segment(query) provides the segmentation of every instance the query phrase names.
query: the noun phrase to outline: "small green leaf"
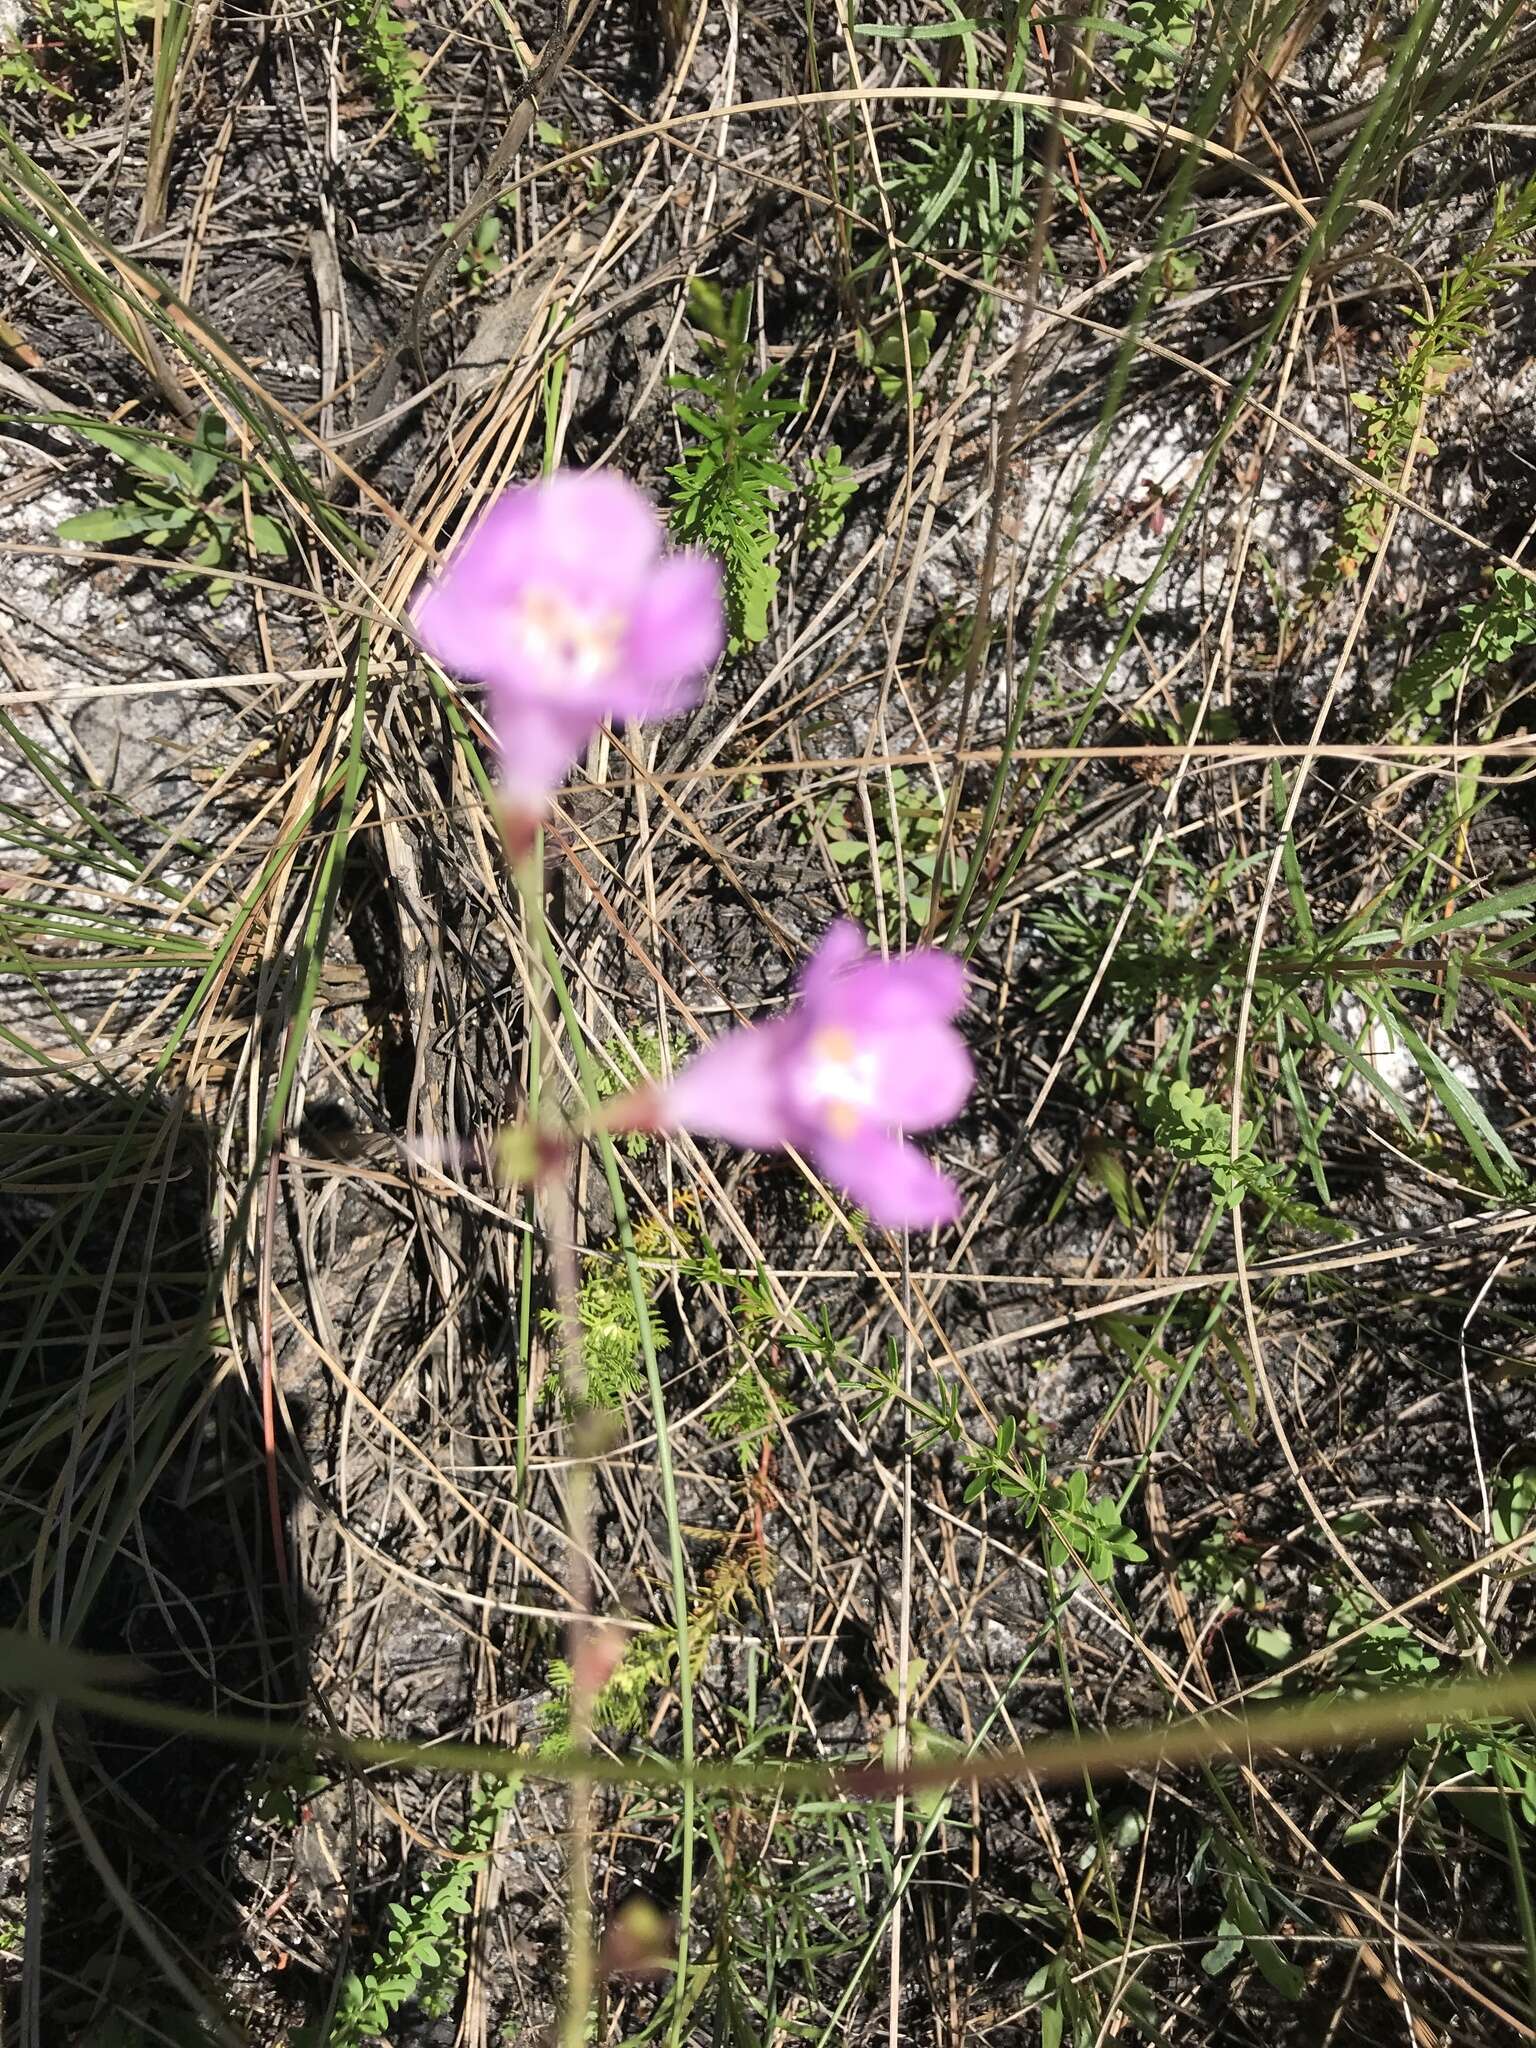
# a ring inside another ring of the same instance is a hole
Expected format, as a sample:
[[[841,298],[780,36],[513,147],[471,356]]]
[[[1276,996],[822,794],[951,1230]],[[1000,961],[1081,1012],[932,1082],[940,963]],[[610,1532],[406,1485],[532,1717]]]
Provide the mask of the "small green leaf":
[[[106,449],[140,473],[155,480],[194,490],[191,461],[149,437],[129,430],[76,421],[75,429],[83,438]]]
[[[57,528],[59,539],[89,545],[115,541],[142,534],[162,516],[159,512],[150,513],[128,503],[100,507],[65,518]]]
[[[250,543],[256,553],[273,559],[286,560],[289,554],[289,538],[286,528],[266,514],[252,513],[249,524]]]

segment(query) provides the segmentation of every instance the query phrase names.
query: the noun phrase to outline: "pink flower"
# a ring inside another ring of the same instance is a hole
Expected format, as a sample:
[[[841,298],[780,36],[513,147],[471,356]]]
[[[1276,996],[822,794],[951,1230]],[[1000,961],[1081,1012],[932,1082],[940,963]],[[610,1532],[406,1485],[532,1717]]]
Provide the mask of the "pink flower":
[[[956,1186],[899,1133],[936,1127],[955,1117],[969,1096],[974,1078],[969,1052],[952,1022],[965,1001],[965,970],[953,956],[928,948],[888,962],[869,953],[861,928],[846,920],[834,923],[801,974],[801,1001],[784,1016],[725,1034],[692,1058],[658,1099],[660,1128],[682,1129],[760,1150],[792,1145],[884,1227],[919,1228],[957,1220],[961,1201]]]
[[[724,645],[721,579],[716,563],[701,553],[662,554],[664,529],[648,496],[617,473],[563,471],[544,481],[506,491],[475,523],[413,606],[413,624],[426,651],[456,675],[485,683],[507,791],[514,809],[537,816],[603,721],[671,716],[698,701],[704,677]]]

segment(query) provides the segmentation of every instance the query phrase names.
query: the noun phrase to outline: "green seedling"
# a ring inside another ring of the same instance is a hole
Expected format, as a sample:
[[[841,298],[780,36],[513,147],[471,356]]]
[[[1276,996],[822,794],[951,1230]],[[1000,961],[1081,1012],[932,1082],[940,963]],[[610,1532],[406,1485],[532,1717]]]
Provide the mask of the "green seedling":
[[[199,569],[217,571],[250,556],[285,562],[293,550],[292,533],[285,523],[260,507],[273,497],[273,485],[259,466],[242,464],[228,449],[223,418],[210,409],[201,416],[190,444],[124,427],[105,426],[69,415],[50,416],[115,456],[128,471],[128,493],[116,501],[67,518],[58,528],[60,539],[97,547],[125,542],[182,557]],[[219,604],[233,585],[217,574],[205,579],[179,569],[165,579],[172,589],[200,582],[210,604]],[[252,501],[248,518],[242,501],[241,476]]]

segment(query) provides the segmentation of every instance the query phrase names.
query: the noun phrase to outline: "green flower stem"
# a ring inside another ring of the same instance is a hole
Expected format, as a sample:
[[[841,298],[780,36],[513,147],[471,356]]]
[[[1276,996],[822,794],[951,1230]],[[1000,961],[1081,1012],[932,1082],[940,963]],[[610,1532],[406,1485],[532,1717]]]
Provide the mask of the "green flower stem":
[[[673,1619],[677,1650],[677,1683],[683,1769],[690,1772],[695,1761],[687,1567],[683,1543],[664,1394],[652,1331],[649,1300],[635,1247],[632,1225],[622,1186],[614,1141],[600,1114],[592,1117],[590,1128],[599,1148],[636,1313],[653,1421],[671,1564]],[[687,1974],[694,1864],[695,1798],[691,1776],[684,1779],[682,1793],[680,1901],[678,1915],[678,1973],[671,2042],[680,2041],[684,2009],[682,1994]],[[596,1101],[596,1074],[556,951],[546,928],[542,933],[546,967],[578,1065],[585,1102]]]
[[[569,1699],[569,1748],[578,1772],[571,1781],[567,1852],[568,1906],[567,1978],[561,2025],[562,2048],[584,2048],[594,1986],[591,1874],[595,1787],[582,1767],[590,1758],[594,1695],[591,1554],[591,1464],[585,1437],[585,1363],[579,1307],[575,1247],[575,1221],[569,1188],[570,1161],[562,1159],[538,1182],[552,1285],[559,1312],[562,1360],[575,1421],[567,1428],[569,1460],[565,1480],[571,1610],[569,1659],[573,1676]],[[513,860],[513,875],[523,905],[529,948],[537,961],[554,962],[545,909],[546,881],[540,834],[536,834],[525,855]],[[539,1014],[540,1001],[529,1002],[529,1017]]]
[[[671,2038],[674,2045],[680,2040],[683,2012],[681,1993],[687,1971],[694,1869],[695,1803],[695,1753],[686,1551],[683,1544],[664,1393],[651,1328],[646,1291],[612,1137],[594,1115],[592,1130],[600,1154],[637,1317],[654,1429],[671,1567],[673,1623],[677,1649],[677,1684],[680,1728],[682,1804],[678,1984]],[[596,1074],[560,963],[545,928],[542,933],[546,970],[577,1061],[585,1105],[597,1103]],[[441,702],[470,773],[491,809],[499,808],[497,796],[453,694],[439,672],[429,662],[425,672]]]

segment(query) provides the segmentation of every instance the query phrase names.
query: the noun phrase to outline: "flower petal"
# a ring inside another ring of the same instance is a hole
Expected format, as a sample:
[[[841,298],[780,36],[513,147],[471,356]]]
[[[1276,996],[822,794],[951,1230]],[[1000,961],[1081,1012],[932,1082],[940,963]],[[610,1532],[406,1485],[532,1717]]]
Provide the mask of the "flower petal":
[[[809,1004],[819,1005],[841,985],[852,969],[869,959],[869,947],[864,929],[852,920],[844,918],[836,921],[828,928],[816,950],[805,962],[799,978],[799,985]]]
[[[625,718],[670,716],[698,701],[705,677],[725,647],[722,571],[711,557],[696,551],[669,556],[650,571],[632,609],[619,678],[611,708]]]
[[[563,470],[529,488],[536,502],[537,522],[530,544],[529,579],[544,578],[618,601],[632,601],[654,569],[664,534],[655,506],[645,492],[616,471]]]
[[[516,620],[524,599],[549,592],[581,612],[627,620],[656,572],[664,531],[653,503],[641,489],[616,472],[561,471],[543,481],[506,490],[463,534],[412,609],[413,623],[427,652],[459,675],[531,694],[546,694],[549,680],[523,647]]]
[[[918,1229],[957,1222],[962,1210],[959,1190],[919,1149],[892,1133],[867,1129],[843,1141],[818,1138],[811,1155],[824,1176],[842,1189],[882,1228]]]
[[[880,1118],[906,1131],[930,1129],[949,1122],[962,1111],[974,1085],[974,1068],[968,1048],[958,1032],[950,1024],[924,1023],[879,1032],[876,1041]]]
[[[793,1057],[798,1028],[791,1018],[781,1018],[725,1032],[685,1064],[661,1097],[660,1114],[663,1128],[682,1129],[744,1147],[771,1149],[790,1143],[793,1125],[784,1090],[785,1063]]]
[[[502,765],[501,783],[513,804],[542,815],[553,792],[559,787],[597,729],[597,719],[579,710],[571,711],[492,688],[488,706]]]
[[[936,949],[924,948],[888,961],[870,958],[849,973],[836,993],[837,1004],[849,1027],[856,1031],[905,1030],[948,1021],[965,1006],[966,978],[963,963],[955,956]]]
[[[464,678],[484,681],[494,668],[506,609],[525,584],[525,565],[539,520],[535,491],[522,488],[508,491],[492,504],[452,547],[442,569],[417,596],[411,608],[411,620],[425,650],[442,665]]]

